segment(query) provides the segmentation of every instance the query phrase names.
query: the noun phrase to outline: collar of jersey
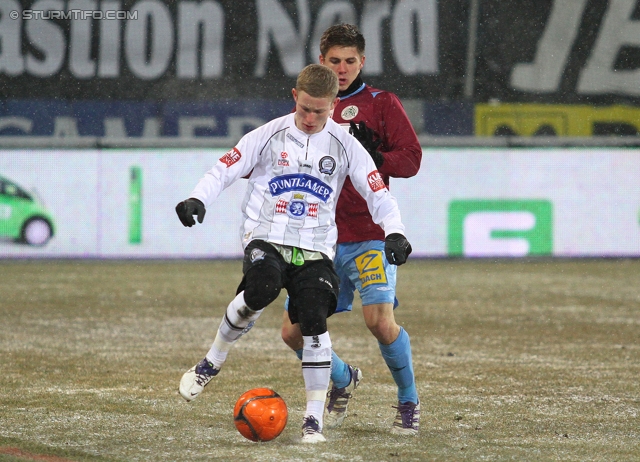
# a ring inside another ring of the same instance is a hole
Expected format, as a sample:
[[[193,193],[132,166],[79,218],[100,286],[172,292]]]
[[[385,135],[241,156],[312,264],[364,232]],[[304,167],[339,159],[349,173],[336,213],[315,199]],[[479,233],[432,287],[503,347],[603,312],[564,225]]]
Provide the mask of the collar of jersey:
[[[350,86],[347,90],[345,90],[345,94],[341,95],[342,92],[339,92],[338,95],[341,101],[351,97],[357,94],[363,90],[366,86],[366,85],[361,78],[359,74],[358,76]],[[357,87],[349,93],[346,93],[348,91],[353,87]]]
[[[312,134],[308,134],[301,130],[296,126],[295,119],[295,113],[290,114],[290,115],[292,119],[292,130],[294,130],[296,134],[302,137],[313,137],[322,133],[326,130],[326,122],[324,127],[319,132]]]

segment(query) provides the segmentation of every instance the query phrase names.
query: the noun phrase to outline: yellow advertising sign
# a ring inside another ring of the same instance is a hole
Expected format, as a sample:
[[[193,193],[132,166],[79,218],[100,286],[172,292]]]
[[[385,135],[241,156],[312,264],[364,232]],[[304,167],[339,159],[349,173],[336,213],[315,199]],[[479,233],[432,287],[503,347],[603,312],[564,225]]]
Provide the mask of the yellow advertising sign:
[[[480,136],[566,136],[575,137],[637,135],[640,133],[640,108],[619,105],[603,107],[596,107],[585,105],[553,105],[531,104],[478,104],[475,108],[475,135]]]

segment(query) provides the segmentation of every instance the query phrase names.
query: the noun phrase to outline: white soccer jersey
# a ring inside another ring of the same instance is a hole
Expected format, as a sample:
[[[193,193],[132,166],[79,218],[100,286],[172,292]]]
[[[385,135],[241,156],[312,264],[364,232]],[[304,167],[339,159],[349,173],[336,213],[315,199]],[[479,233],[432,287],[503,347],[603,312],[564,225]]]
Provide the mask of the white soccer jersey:
[[[242,206],[243,220],[241,234],[243,247],[256,238],[267,242],[323,252],[333,259],[337,233],[335,211],[339,194],[345,179],[349,175],[356,189],[366,200],[374,222],[380,225],[387,234],[405,232],[396,201],[387,189],[370,156],[357,140],[330,118],[320,133],[308,135],[296,127],[293,113],[273,120],[247,134],[209,170],[190,194],[208,206],[233,182],[250,174],[247,190]]]

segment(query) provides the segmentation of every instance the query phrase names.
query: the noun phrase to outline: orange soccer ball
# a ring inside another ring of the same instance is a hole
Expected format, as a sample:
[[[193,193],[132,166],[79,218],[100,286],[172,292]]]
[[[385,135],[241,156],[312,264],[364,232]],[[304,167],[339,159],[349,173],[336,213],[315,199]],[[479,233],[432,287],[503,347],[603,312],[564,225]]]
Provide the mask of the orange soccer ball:
[[[269,441],[274,439],[279,436],[286,426],[288,415],[287,407],[285,401],[274,391],[268,388],[256,388],[248,391],[241,395],[237,401],[234,408],[234,423],[239,432],[246,438],[253,441]]]

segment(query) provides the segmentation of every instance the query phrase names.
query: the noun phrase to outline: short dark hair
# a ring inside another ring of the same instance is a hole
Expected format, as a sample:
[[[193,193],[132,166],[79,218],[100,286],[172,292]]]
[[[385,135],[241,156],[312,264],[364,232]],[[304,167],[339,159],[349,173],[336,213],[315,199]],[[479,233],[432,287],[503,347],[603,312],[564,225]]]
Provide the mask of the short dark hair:
[[[320,41],[320,49],[322,56],[325,56],[331,48],[336,46],[343,47],[356,47],[358,54],[362,56],[365,51],[365,40],[363,36],[355,25],[343,23],[343,24],[334,25],[325,30]]]
[[[296,90],[305,92],[310,96],[316,98],[323,98],[327,97],[332,99],[336,97],[339,89],[339,83],[337,75],[334,71],[327,67],[319,64],[310,64],[299,73],[296,84]]]

